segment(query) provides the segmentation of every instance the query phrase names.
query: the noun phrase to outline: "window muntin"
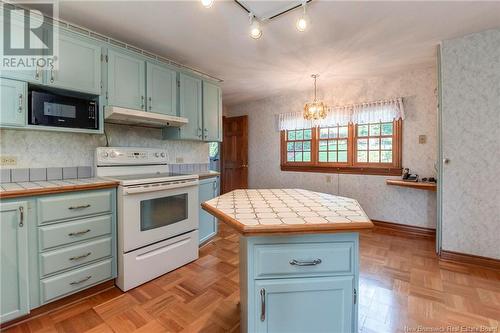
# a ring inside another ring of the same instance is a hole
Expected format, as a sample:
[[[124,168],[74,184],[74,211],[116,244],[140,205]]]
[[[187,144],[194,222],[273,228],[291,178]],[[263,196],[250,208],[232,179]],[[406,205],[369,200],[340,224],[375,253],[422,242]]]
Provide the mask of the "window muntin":
[[[297,163],[311,162],[312,158],[311,151],[312,153],[312,129],[305,129],[301,130],[292,130],[286,131],[286,162]]]
[[[318,163],[348,163],[348,148],[349,144],[348,140],[349,130],[348,126],[334,126],[336,127],[319,128],[318,149]]]
[[[393,150],[394,122],[380,123],[362,124],[356,125],[356,133],[355,144],[356,150],[355,159],[355,163],[393,164]]]

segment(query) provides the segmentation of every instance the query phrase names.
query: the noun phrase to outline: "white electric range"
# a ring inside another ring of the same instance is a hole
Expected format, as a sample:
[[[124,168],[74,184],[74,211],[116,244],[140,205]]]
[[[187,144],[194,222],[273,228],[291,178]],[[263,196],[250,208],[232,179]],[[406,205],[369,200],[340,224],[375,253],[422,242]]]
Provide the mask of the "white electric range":
[[[114,180],[120,183],[117,193],[118,275],[116,283],[119,288],[126,291],[188,263],[198,258],[198,205],[198,175],[177,174],[168,172],[167,157],[166,151],[160,149],[121,147],[98,147],[95,156],[97,176]]]

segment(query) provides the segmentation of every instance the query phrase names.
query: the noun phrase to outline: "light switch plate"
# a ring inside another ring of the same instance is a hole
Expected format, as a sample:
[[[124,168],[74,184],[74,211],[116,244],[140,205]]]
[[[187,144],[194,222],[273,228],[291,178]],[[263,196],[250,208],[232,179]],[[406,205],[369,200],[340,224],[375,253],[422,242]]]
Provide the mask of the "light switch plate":
[[[426,142],[426,135],[419,135],[419,144],[425,144]]]
[[[183,157],[176,157],[176,163],[184,163],[184,161]]]
[[[331,183],[332,181],[332,176],[328,175],[326,177],[326,183]]]
[[[15,156],[1,156],[0,162],[0,166],[16,166],[17,164],[17,157]]]

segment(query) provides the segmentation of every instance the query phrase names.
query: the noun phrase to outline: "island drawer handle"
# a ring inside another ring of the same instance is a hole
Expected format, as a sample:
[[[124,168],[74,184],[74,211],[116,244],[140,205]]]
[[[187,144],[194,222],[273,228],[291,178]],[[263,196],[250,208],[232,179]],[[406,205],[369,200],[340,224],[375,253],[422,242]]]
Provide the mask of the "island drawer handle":
[[[89,252],[87,253],[82,255],[69,258],[69,260],[73,261],[85,258],[91,255],[91,252]]]
[[[69,284],[71,285],[76,285],[80,284],[89,280],[92,276],[88,276],[83,279],[78,281],[74,281]]]
[[[265,315],[266,309],[265,296],[266,294],[265,289],[261,289],[260,291],[261,301],[261,310],[260,319],[261,321],[265,321]]]
[[[87,205],[76,206],[72,206],[67,209],[73,210],[87,208],[91,207],[91,205],[89,204],[85,204]]]
[[[91,231],[92,230],[88,229],[86,230],[75,232],[69,233],[68,236],[77,236],[85,234]]]
[[[310,261],[299,261],[294,259],[289,262],[291,264],[289,265],[302,266],[314,266],[319,264],[323,261],[321,259],[317,259]]]

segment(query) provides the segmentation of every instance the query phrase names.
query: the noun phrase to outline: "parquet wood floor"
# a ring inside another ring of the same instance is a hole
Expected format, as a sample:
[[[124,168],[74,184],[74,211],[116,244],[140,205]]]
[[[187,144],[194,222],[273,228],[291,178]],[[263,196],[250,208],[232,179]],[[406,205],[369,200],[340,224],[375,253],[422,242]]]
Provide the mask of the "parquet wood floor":
[[[361,269],[359,299],[359,332],[370,333],[406,332],[404,328],[461,326],[472,327],[497,327],[493,332],[499,332],[500,310],[500,272],[476,267],[439,262],[434,252],[434,241],[422,239],[412,239],[369,231],[361,233]],[[60,310],[35,318],[5,330],[10,333],[19,332],[180,332],[239,332],[238,245],[238,235],[225,225],[221,225],[218,237],[200,250],[200,259],[126,293],[114,288]]]

